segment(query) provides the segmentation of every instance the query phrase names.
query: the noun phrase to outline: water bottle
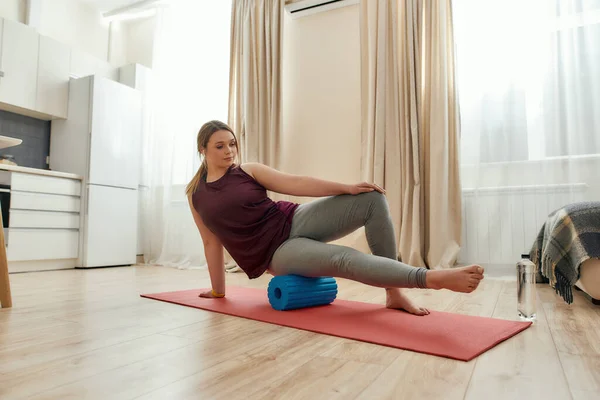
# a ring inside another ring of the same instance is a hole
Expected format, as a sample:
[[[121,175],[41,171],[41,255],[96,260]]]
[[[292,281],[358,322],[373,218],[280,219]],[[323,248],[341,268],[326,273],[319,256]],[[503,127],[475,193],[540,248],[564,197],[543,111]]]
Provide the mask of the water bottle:
[[[520,319],[527,321],[534,321],[536,318],[536,266],[530,259],[529,254],[523,254],[521,259],[517,264],[517,309]]]

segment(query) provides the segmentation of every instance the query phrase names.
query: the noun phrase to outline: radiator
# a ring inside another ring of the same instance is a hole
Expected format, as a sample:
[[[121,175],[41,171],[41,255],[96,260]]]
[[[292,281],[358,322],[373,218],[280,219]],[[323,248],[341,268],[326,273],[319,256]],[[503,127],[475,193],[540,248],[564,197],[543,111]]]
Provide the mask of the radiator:
[[[490,187],[474,189],[463,188],[462,231],[462,244],[458,262],[462,264],[515,264],[523,253],[528,253],[548,215],[553,211],[567,204],[585,200],[588,186],[584,183],[534,186],[502,187]]]

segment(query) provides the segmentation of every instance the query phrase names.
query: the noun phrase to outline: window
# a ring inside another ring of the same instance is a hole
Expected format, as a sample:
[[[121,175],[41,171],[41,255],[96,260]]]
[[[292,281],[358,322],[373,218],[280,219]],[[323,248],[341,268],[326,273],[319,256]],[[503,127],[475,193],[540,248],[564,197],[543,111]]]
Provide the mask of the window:
[[[155,81],[155,135],[163,141],[159,143],[164,169],[161,173],[169,174],[172,185],[186,185],[196,172],[200,164],[196,140],[197,134],[203,123],[215,119],[227,122],[229,77],[231,1],[200,1],[172,0],[159,16],[155,37],[153,66]]]
[[[463,164],[536,160],[557,157],[600,154],[600,81],[600,1],[536,0],[521,1],[511,0],[454,0],[454,21],[457,58],[458,89],[461,115],[461,151]]]

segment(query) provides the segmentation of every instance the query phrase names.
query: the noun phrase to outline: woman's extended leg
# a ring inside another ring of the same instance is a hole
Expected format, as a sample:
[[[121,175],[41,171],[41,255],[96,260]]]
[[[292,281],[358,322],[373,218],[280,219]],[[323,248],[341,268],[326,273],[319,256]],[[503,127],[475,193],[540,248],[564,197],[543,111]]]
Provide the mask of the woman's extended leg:
[[[388,308],[400,308],[417,315],[425,315],[429,311],[413,304],[403,293],[398,292],[400,297],[395,297],[394,289],[403,288],[414,288],[447,289],[455,291],[469,293],[476,289],[483,276],[481,267],[475,266],[432,271],[422,268],[416,268],[388,258],[366,254],[349,247],[324,243],[306,238],[295,238],[287,241],[276,251],[271,264],[271,272],[275,275],[282,275],[293,274],[311,277],[328,276],[344,278],[364,283],[373,286],[386,288],[387,294],[386,304]]]
[[[409,312],[422,315],[428,313],[426,309],[414,305],[398,288],[414,287],[425,288],[447,288],[453,290],[467,292],[474,290],[483,276],[476,266],[446,271],[429,271],[424,268],[416,268],[397,261],[396,257],[395,236],[387,202],[384,196],[376,191],[355,196],[348,195],[324,198],[300,206],[294,217],[290,239],[279,248],[275,254],[270,269],[275,275],[294,274],[309,276],[332,276],[350,279],[374,286],[386,288],[387,296],[386,305],[391,308],[402,308]],[[364,225],[368,243],[373,255],[368,255],[348,247],[322,243],[338,239],[354,231]]]
[[[350,247],[325,243],[307,238],[300,237],[288,240],[277,250],[272,260],[271,269],[275,275],[294,274],[311,277],[324,276],[330,276],[349,279],[373,286],[384,288],[426,288],[426,269],[412,267],[389,258],[366,254]]]

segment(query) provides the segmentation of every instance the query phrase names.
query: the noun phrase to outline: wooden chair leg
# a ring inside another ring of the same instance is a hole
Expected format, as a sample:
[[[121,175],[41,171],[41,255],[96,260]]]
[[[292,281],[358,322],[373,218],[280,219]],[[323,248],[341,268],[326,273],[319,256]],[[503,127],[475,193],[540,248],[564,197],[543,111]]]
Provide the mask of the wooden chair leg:
[[[3,225],[1,212],[0,214],[0,304],[2,308],[8,308],[12,307],[12,301],[8,268],[8,264],[7,260],[5,242]]]

